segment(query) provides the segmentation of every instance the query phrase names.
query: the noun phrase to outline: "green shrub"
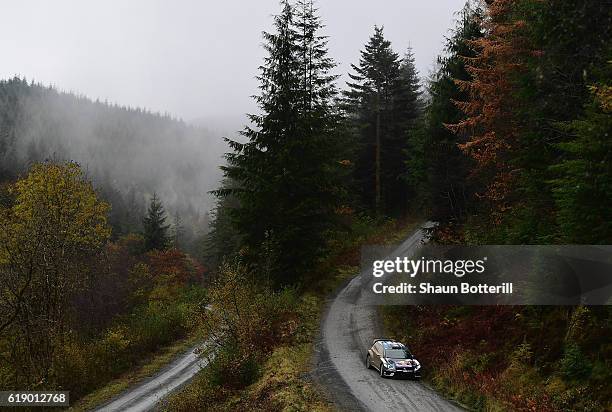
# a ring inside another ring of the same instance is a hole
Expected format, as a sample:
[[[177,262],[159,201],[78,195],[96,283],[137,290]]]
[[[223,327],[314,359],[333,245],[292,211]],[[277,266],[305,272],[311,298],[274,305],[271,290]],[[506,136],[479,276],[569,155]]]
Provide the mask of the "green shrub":
[[[209,378],[212,384],[218,386],[224,386],[228,388],[243,388],[251,384],[257,380],[260,375],[261,371],[260,365],[255,354],[241,354],[238,347],[228,342],[226,346],[222,347],[207,367],[210,369],[209,374]]]
[[[592,366],[589,360],[585,357],[583,355],[578,345],[572,343],[567,345],[566,345],[563,356],[560,361],[560,373],[568,380],[575,380],[587,378],[591,374]]]

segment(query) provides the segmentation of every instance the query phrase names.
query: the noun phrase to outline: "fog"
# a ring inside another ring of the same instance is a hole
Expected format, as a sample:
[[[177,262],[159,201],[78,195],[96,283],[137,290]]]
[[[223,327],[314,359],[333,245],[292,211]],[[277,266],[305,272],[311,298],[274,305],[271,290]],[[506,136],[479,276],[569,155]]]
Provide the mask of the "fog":
[[[191,239],[206,227],[206,215],[213,205],[213,198],[208,192],[217,188],[221,177],[220,166],[225,145],[221,144],[217,134],[168,117],[100,102],[12,79],[0,83],[0,184],[3,172],[15,176],[24,173],[32,162],[48,160],[61,161],[76,160],[102,194],[112,205],[111,220],[119,234],[139,229],[145,206],[153,193],[157,193],[166,207],[170,220],[178,212]]]
[[[246,114],[257,110],[251,96],[258,92],[256,76],[264,55],[261,32],[271,29],[272,14],[279,12],[278,0],[228,0],[221,2],[190,0],[106,0],[102,1],[58,0],[15,0],[2,3],[3,22],[0,26],[0,80],[17,76],[103,102],[163,113],[199,127],[192,128],[180,122],[156,119],[140,113],[128,115],[103,104],[94,104],[81,98],[79,104],[73,97],[49,94],[42,99],[20,97],[20,119],[11,151],[3,155],[4,162],[12,159],[20,163],[52,157],[76,160],[98,181],[121,192],[123,203],[132,195],[141,209],[148,196],[157,190],[171,214],[178,209],[189,217],[189,223],[197,227],[214,202],[209,192],[218,186],[223,153],[226,149],[222,136],[234,136],[246,123]],[[372,33],[374,25],[382,25],[395,50],[402,55],[411,45],[422,77],[426,76],[442,47],[444,38],[464,0],[439,0],[428,2],[413,0],[360,1],[350,0],[320,0],[318,4],[329,40],[330,54],[339,64],[335,72],[340,75],[339,86],[343,88],[351,63],[358,63],[360,51]]]
[[[245,120],[244,114],[255,110],[251,95],[257,93],[257,68],[262,61],[261,31],[271,29],[271,15],[279,10],[278,0],[227,0],[223,1],[181,0],[52,0],[8,0],[2,2],[3,23],[0,27],[0,49],[2,53],[0,77],[5,78],[17,75],[103,100],[165,112],[189,121],[206,122],[210,128],[222,131],[239,129]],[[345,74],[359,58],[359,51],[372,33],[374,24],[384,25],[386,35],[401,55],[410,44],[414,49],[417,67],[422,75],[426,75],[441,48],[444,36],[452,25],[453,13],[462,7],[464,0],[379,0],[319,0],[318,5],[330,39],[330,53],[340,63],[337,74]]]

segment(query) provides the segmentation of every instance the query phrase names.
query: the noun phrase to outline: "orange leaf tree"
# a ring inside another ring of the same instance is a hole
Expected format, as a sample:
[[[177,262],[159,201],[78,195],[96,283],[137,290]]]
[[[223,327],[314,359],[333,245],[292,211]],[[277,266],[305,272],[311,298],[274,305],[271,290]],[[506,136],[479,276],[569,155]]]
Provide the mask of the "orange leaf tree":
[[[497,0],[490,3],[483,22],[486,35],[468,42],[477,52],[476,57],[464,57],[466,68],[472,78],[468,80],[454,80],[459,88],[468,93],[469,97],[467,101],[455,101],[456,106],[466,114],[466,118],[458,123],[446,125],[449,129],[465,136],[465,143],[460,145],[461,149],[475,160],[475,167],[471,175],[482,184],[482,191],[478,195],[489,203],[493,223],[499,224],[504,213],[513,206],[509,195],[519,170],[511,161],[511,153],[518,147],[518,140],[523,126],[517,114],[520,103],[514,94],[517,77],[526,69],[526,59],[532,53],[528,38],[525,33],[526,22],[517,14],[517,0]]]

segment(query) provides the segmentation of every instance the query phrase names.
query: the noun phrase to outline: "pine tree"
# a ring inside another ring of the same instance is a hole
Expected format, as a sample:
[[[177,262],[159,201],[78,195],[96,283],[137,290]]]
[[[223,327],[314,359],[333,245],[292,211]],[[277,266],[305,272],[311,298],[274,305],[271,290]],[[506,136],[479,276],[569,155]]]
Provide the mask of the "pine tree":
[[[394,98],[398,92],[401,64],[399,55],[392,50],[390,41],[384,39],[383,28],[377,26],[361,54],[359,65],[350,65],[355,73],[348,73],[351,81],[346,84],[350,87],[345,93],[345,105],[360,147],[355,166],[355,177],[364,203],[378,214],[382,214],[386,209],[385,192],[391,192],[403,168],[398,170],[396,162],[387,162],[386,156],[397,153],[397,144],[401,139],[397,132],[397,121],[394,117]],[[402,154],[402,148],[398,151]]]
[[[166,224],[167,217],[163,205],[155,193],[154,193],[151,199],[146,215],[143,220],[145,244],[146,251],[155,250],[163,250],[167,248],[169,243],[168,232],[170,225]]]
[[[576,203],[573,211],[569,210],[567,202],[561,207],[558,189],[551,181],[559,178],[558,170],[550,165],[563,164],[567,159],[586,160],[601,147],[595,144],[593,148],[584,148],[574,154],[565,144],[572,146],[577,142],[584,143],[591,139],[581,125],[591,124],[593,128],[601,130],[596,110],[598,103],[590,91],[591,86],[609,81],[610,46],[612,37],[612,8],[609,3],[596,0],[553,0],[545,2],[521,0],[522,15],[532,47],[526,73],[522,75],[515,93],[521,101],[519,114],[525,127],[520,146],[513,162],[520,171],[516,186],[517,204],[507,221],[505,230],[510,241],[529,243],[550,243],[561,239],[565,242],[601,242],[606,229],[601,232],[594,228],[578,233],[579,222],[570,223],[569,215],[579,216],[589,209],[583,207],[589,204],[593,207],[583,221],[588,222],[605,202],[596,183],[590,196],[584,196],[582,204]],[[592,179],[603,184],[606,180],[604,170],[596,167],[587,172]],[[580,185],[582,189],[591,184],[586,177]],[[569,183],[577,176],[567,179]]]
[[[523,125],[517,115],[521,105],[515,93],[517,78],[526,68],[527,58],[531,50],[528,37],[525,33],[525,21],[517,17],[518,3],[514,0],[498,0],[490,3],[484,25],[487,35],[468,42],[477,52],[474,57],[466,57],[466,68],[471,77],[469,80],[455,79],[456,84],[469,95],[468,100],[455,102],[467,117],[447,127],[467,139],[461,146],[462,150],[475,160],[474,173],[484,184],[480,195],[488,204],[488,214],[491,223],[498,226],[502,223],[503,217],[513,206],[513,197],[517,174],[516,165],[512,163],[513,154],[518,148]]]
[[[420,81],[417,70],[415,66],[415,59],[413,51],[410,46],[401,61],[397,87],[395,91],[394,102],[394,108],[401,132],[406,132],[411,128],[422,113],[423,107],[422,103],[420,99],[422,93]]]
[[[468,117],[448,127],[468,140],[461,147],[475,162],[473,175],[481,186],[479,218],[484,224],[487,241],[518,243],[549,243],[566,230],[556,216],[555,196],[550,181],[557,178],[550,166],[562,162],[567,153],[562,143],[573,140],[567,129],[558,125],[581,119],[590,99],[588,86],[598,81],[596,74],[606,63],[611,35],[612,9],[603,1],[556,0],[544,2],[536,0],[497,0],[489,2],[484,21],[485,36],[470,42],[477,52],[475,56],[464,60],[472,79],[465,81],[457,78],[457,84],[470,95],[467,99],[456,104]]]
[[[204,259],[213,271],[217,270],[223,261],[224,256],[231,256],[237,254],[241,247],[241,235],[235,226],[231,211],[239,206],[237,197],[229,192],[237,185],[225,179],[222,183],[222,187],[226,195],[220,196],[212,213],[212,218],[209,231],[206,236],[203,243],[202,254]]]
[[[423,112],[423,103],[421,99],[421,86],[412,49],[409,46],[401,62],[397,84],[394,91],[392,112],[391,132],[383,154],[386,168],[392,172],[391,178],[386,186],[384,196],[387,206],[387,211],[393,214],[400,214],[406,210],[410,199],[414,200],[418,195],[416,186],[407,183],[405,170],[408,165],[415,168],[414,173],[418,174],[416,162],[409,162],[409,159],[415,159],[422,155],[418,142],[421,136],[421,119]]]
[[[411,146],[427,157],[423,160],[417,156],[409,156],[408,174],[414,186],[423,185],[418,189],[424,197],[424,202],[430,206],[432,219],[440,223],[440,227],[447,229],[449,225],[454,226],[465,221],[475,189],[475,182],[470,177],[470,172],[473,166],[471,159],[459,149],[458,144],[465,143],[461,136],[452,132],[443,125],[457,123],[464,119],[464,115],[453,102],[468,100],[469,94],[457,86],[456,80],[467,82],[473,79],[466,69],[466,61],[475,57],[476,51],[472,45],[475,40],[483,37],[483,29],[481,25],[484,10],[466,3],[459,15],[451,35],[446,41],[443,55],[437,58],[438,68],[429,81],[428,88],[429,101],[426,110],[421,139],[418,135]]]
[[[173,216],[172,233],[172,246],[177,249],[181,249],[184,235],[185,235],[185,229],[183,225],[183,220],[180,214],[177,209]]]
[[[612,86],[600,84],[591,87],[592,99],[587,105],[587,109],[583,118],[566,123],[563,128],[575,136],[571,140],[558,144],[565,156],[559,163],[550,167],[556,178],[552,180],[552,189],[558,211],[556,215],[560,229],[561,241],[565,243],[608,244],[612,243],[612,162],[610,158],[612,146]],[[612,64],[609,64],[608,79],[612,70]]]
[[[340,175],[337,131],[338,116],[332,103],[336,93],[333,83],[336,78],[328,73],[335,65],[327,55],[326,39],[318,34],[321,24],[311,1],[300,1],[296,7],[285,1],[281,1],[282,12],[274,18],[275,33],[264,33],[266,56],[259,78],[261,94],[255,97],[262,114],[249,116],[254,127],[246,127],[242,134],[248,141],[244,143],[227,139],[234,152],[226,154],[228,165],[223,168],[226,178],[234,183],[235,187],[219,189],[216,193],[220,196],[234,195],[239,205],[231,210],[234,223],[249,250],[247,256],[277,284],[297,282],[323,250],[325,233],[333,226],[334,214],[340,198],[339,186],[335,183]]]

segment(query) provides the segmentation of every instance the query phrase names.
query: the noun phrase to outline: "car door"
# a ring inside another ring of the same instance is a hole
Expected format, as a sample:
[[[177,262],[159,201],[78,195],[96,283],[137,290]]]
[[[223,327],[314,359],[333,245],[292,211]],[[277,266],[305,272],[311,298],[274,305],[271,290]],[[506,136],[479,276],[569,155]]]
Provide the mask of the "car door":
[[[373,364],[379,369],[381,368],[382,362],[383,353],[384,351],[381,342],[376,342],[374,346],[375,358]]]

